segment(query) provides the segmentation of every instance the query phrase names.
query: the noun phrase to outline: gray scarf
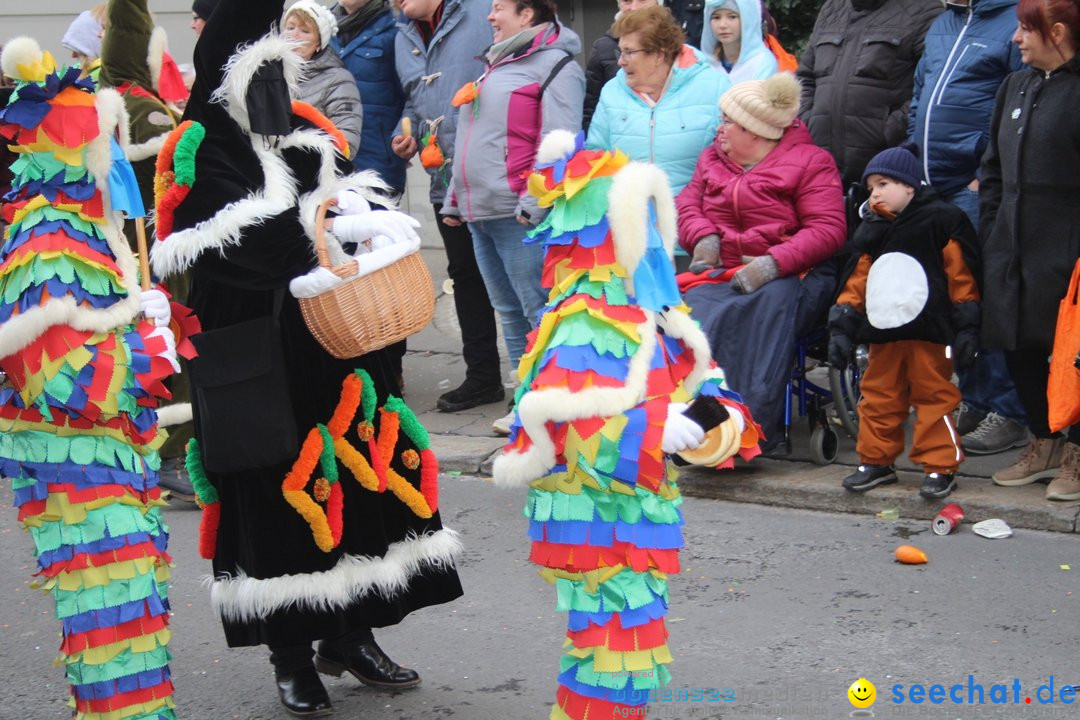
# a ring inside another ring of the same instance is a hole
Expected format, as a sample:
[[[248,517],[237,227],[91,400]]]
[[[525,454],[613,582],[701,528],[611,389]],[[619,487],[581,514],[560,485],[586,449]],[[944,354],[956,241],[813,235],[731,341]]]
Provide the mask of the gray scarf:
[[[342,5],[338,4],[333,9],[333,13],[338,22],[338,38],[342,46],[346,45],[353,39],[377,16],[387,8],[389,0],[369,0],[367,3],[351,14],[347,13]]]
[[[503,59],[530,45],[538,35],[549,27],[551,23],[542,23],[523,30],[514,36],[491,46],[486,53],[486,58],[491,67]]]

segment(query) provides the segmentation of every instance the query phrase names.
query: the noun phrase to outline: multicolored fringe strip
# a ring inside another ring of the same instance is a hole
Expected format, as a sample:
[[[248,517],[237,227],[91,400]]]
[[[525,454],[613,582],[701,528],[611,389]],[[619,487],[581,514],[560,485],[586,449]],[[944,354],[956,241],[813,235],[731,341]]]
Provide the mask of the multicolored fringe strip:
[[[340,544],[343,530],[343,493],[339,481],[338,461],[370,492],[391,492],[420,518],[431,518],[438,509],[438,461],[430,446],[430,436],[401,398],[392,397],[378,410],[380,417],[379,430],[375,430],[376,395],[373,381],[365,370],[357,370],[343,380],[341,398],[330,420],[310,430],[290,471],[283,480],[282,491],[285,499],[310,525],[316,546],[328,553]],[[204,512],[200,535],[200,552],[205,559],[214,558],[217,526],[220,510],[217,492],[206,477],[196,441],[192,440],[188,447],[187,467]],[[410,470],[421,469],[419,490],[392,467],[395,450],[403,433],[411,446],[401,452],[400,463]],[[356,449],[344,436],[355,424],[359,440],[366,446],[364,451]],[[358,412],[363,417],[357,422]]]
[[[555,451],[555,466],[531,484],[525,509],[532,546],[530,559],[542,567],[541,575],[556,587],[558,609],[570,612],[553,720],[579,720],[644,714],[644,704],[671,678],[666,666],[672,659],[667,643],[668,575],[679,572],[679,551],[683,547],[681,501],[674,467],[669,467],[660,447],[669,403],[689,400],[691,395],[710,394],[750,415],[735,394],[725,389],[718,370],[700,387],[685,387],[686,380],[701,362],[682,341],[658,331],[627,289],[628,270],[616,261],[616,247],[606,215],[613,177],[628,161],[621,152],[583,151],[580,137],[574,152],[558,162],[539,166],[529,180],[530,191],[552,210],[531,237],[546,244],[544,284],[552,288],[547,308],[519,366],[518,412],[528,412],[521,401],[527,393],[566,390],[575,393],[559,404],[579,402],[586,411],[599,412],[585,397],[599,389],[626,387],[637,353],[651,353],[641,400],[624,411],[545,424]],[[534,445],[518,417],[505,453],[527,453]]]
[[[0,255],[0,341],[7,354],[0,361],[13,386],[0,392],[0,475],[11,478],[20,520],[34,541],[41,586],[53,596],[63,632],[60,650],[69,682],[74,717],[90,720],[175,719],[169,665],[167,528],[161,516],[157,449],[165,439],[156,427],[156,401],[169,396],[161,381],[172,371],[167,360],[155,356],[165,349],[164,340],[148,337],[154,326],[133,320],[134,312],[116,312],[129,323],[111,330],[75,330],[70,321],[88,318],[81,327],[96,327],[101,310],[116,309],[138,278],[125,276],[120,268],[136,265],[130,255],[119,263],[115,248],[127,252],[126,241],[110,243],[106,232],[122,237],[104,208],[102,194],[84,161],[88,145],[100,133],[92,81],[80,80],[78,68],[59,72],[46,52],[35,63],[20,65],[19,83],[7,108],[0,112],[0,134],[20,156],[13,165],[15,185],[3,212],[8,225]]]

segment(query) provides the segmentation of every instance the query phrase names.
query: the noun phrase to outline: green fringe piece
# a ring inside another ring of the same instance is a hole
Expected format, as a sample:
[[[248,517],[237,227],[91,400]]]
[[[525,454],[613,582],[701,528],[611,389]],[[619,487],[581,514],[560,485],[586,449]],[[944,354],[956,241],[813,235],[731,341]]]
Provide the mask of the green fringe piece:
[[[144,455],[128,444],[107,436],[96,437],[88,436],[61,437],[50,432],[31,430],[12,431],[5,423],[0,423],[0,455],[16,462],[57,464],[68,462],[84,465],[95,463],[109,467],[118,468],[133,473],[144,474],[149,470],[157,470],[161,464],[156,452],[148,452]]]
[[[574,495],[559,491],[550,492],[533,488],[529,491],[524,512],[525,517],[539,522],[558,521],[592,521],[638,523],[643,516],[655,524],[678,524],[681,519],[678,508],[682,501],[681,495],[674,500],[667,500],[643,488],[636,487],[634,496],[606,492],[583,485],[581,494]]]
[[[205,128],[200,122],[193,122],[177,142],[174,149],[173,162],[176,183],[185,186],[190,186],[194,184],[196,171],[195,164],[195,155],[205,136],[206,132]]]
[[[430,439],[427,432],[414,413],[401,398],[390,397],[385,404],[386,410],[398,413],[401,429],[420,451],[430,449]]]
[[[322,438],[322,451],[320,455],[320,464],[323,475],[330,485],[338,482],[339,476],[335,453],[333,437],[326,426],[319,422],[316,426]]]
[[[31,287],[42,285],[54,277],[69,285],[74,284],[78,279],[78,284],[89,293],[96,296],[117,295],[126,295],[127,293],[118,276],[110,272],[74,260],[68,254],[52,258],[36,257],[29,262],[14,268],[2,276],[4,281],[3,301],[8,304],[13,303]]]
[[[358,369],[354,372],[362,379],[361,402],[361,406],[364,418],[368,422],[372,424],[376,408],[377,398],[372,378],[364,369]]]
[[[628,608],[634,609],[642,607],[653,601],[657,597],[668,598],[667,581],[656,577],[650,573],[638,573],[628,568],[600,585],[594,594],[587,591],[585,580],[556,579],[557,610],[562,611],[574,610],[593,613],[601,611],[601,596],[603,599],[603,610],[610,612],[621,612]]]
[[[115,502],[103,507],[86,510],[86,518],[75,525],[68,525],[59,520],[44,522],[37,526],[26,523],[39,554],[57,549],[65,545],[76,545],[100,541],[107,536],[112,537],[141,532],[154,536],[168,532],[159,507],[152,507],[144,514],[139,508]]]
[[[21,218],[20,222],[9,226],[8,231],[14,236],[21,232],[23,226],[32,227],[47,221],[65,221],[81,232],[93,235],[98,238],[105,238],[101,226],[83,219],[78,214],[50,206],[44,206],[28,213]]]
[[[613,179],[610,175],[593,179],[572,198],[556,202],[540,224],[527,234],[531,237],[550,228],[555,236],[578,231],[585,227],[599,223],[606,213],[608,206],[608,195]]]
[[[187,444],[185,460],[185,466],[193,486],[199,499],[205,506],[220,501],[216,488],[208,480],[202,461],[200,448],[197,439],[192,437]]]
[[[143,600],[156,591],[164,599],[167,595],[161,594],[166,583],[157,583],[151,573],[126,580],[114,581],[108,585],[74,592],[54,592],[57,618],[61,620],[82,613],[117,606],[129,602]]]
[[[104,664],[94,665],[81,660],[67,665],[66,672],[68,681],[73,684],[85,684],[112,681],[119,678],[161,668],[167,665],[172,659],[172,655],[167,646],[162,645],[150,651],[134,653],[129,650],[125,650]]]

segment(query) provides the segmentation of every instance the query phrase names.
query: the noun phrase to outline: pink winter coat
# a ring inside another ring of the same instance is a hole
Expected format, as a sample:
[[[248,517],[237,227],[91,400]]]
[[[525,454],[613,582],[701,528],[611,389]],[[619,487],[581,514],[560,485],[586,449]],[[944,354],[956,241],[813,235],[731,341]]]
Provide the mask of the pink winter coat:
[[[713,233],[720,235],[720,260],[723,267],[735,267],[742,264],[742,256],[772,255],[782,276],[799,274],[830,257],[842,247],[846,238],[846,224],[840,177],[834,160],[828,152],[816,146],[801,121],[796,121],[785,133],[777,146],[759,163],[747,171],[731,160],[715,142],[701,153],[692,179],[677,197],[679,243],[691,254],[700,238]]]

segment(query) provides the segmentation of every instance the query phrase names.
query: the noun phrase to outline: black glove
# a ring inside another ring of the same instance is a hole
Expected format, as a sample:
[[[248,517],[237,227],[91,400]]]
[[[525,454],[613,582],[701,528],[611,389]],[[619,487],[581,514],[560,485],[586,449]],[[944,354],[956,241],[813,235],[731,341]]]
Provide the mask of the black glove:
[[[828,349],[828,361],[831,366],[838,370],[842,370],[847,367],[851,360],[853,347],[853,343],[850,337],[842,333],[834,332],[830,334]]]
[[[962,330],[956,334],[952,345],[954,366],[957,370],[964,370],[970,368],[974,363],[979,346],[979,340],[977,331],[972,328]]]
[[[853,306],[846,304],[839,304],[831,307],[828,318],[828,325],[830,332],[830,337],[828,349],[828,360],[830,365],[839,370],[845,368],[851,362],[853,347],[853,339],[858,333],[864,317]]]
[[[688,269],[691,273],[699,273],[717,267],[719,263],[720,241],[719,235],[715,234],[710,234],[701,238],[694,247],[691,264]]]

